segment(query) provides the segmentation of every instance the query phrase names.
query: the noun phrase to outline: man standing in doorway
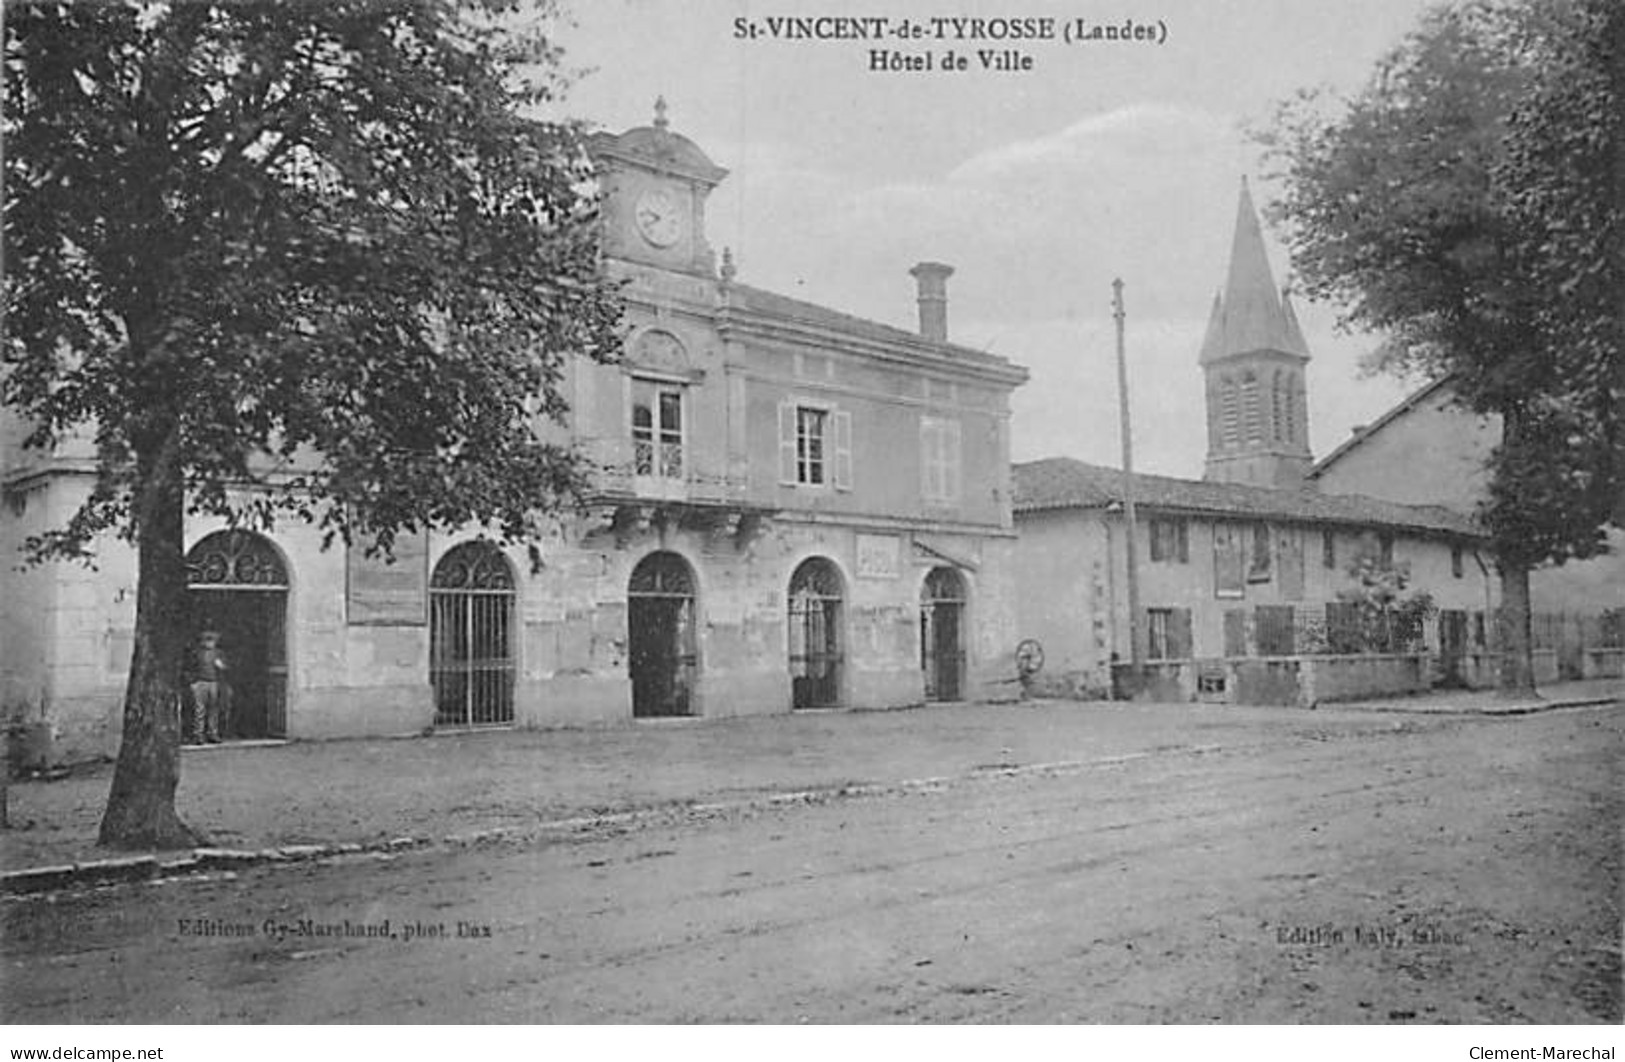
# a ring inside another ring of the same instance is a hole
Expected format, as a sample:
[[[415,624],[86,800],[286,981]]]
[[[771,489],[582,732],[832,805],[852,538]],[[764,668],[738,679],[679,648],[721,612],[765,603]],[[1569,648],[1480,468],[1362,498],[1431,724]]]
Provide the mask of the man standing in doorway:
[[[216,631],[208,630],[201,633],[194,664],[194,676],[191,689],[195,706],[193,735],[195,743],[219,743],[221,739],[221,717],[228,709],[229,690],[223,678],[228,664],[219,647],[219,635]]]

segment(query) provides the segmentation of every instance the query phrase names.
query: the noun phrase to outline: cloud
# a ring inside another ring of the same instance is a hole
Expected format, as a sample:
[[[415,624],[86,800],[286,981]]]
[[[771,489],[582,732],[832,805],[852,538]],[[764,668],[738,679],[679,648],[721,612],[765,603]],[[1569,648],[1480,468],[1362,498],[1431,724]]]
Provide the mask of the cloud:
[[[1215,147],[1229,122],[1220,116],[1177,106],[1137,104],[1084,118],[1054,134],[1004,145],[971,158],[947,175],[950,183],[985,185],[1036,178],[1043,179],[1062,173],[1087,172],[1137,159],[1167,159],[1190,153],[1192,147]]]

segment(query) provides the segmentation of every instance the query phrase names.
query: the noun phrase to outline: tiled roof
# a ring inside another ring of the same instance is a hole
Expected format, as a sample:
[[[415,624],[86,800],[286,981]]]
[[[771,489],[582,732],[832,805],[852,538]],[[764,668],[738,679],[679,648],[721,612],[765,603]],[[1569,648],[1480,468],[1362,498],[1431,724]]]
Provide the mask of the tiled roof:
[[[1141,474],[1134,475],[1136,506],[1152,509],[1308,523],[1387,528],[1455,536],[1482,537],[1483,529],[1471,518],[1439,506],[1410,506],[1360,495],[1323,494],[1310,490],[1296,491]],[[1117,469],[1089,464],[1069,458],[1051,458],[1014,465],[1014,512],[1019,513],[1072,508],[1102,508],[1122,501],[1122,473]]]
[[[998,369],[1016,369],[1005,358],[951,343],[941,344],[926,339],[916,333],[736,282],[729,287],[732,305],[741,310],[771,318],[778,318],[810,325],[887,344],[940,349],[956,357]]]

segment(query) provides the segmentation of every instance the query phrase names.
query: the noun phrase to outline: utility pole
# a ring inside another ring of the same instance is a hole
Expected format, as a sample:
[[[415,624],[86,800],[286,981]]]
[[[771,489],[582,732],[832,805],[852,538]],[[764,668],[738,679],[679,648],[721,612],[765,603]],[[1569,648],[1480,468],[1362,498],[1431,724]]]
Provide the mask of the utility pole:
[[[1131,689],[1138,691],[1141,668],[1145,655],[1143,619],[1139,602],[1137,526],[1129,393],[1125,348],[1125,313],[1122,295],[1123,281],[1119,278],[1113,280],[1113,315],[1116,325],[1116,342],[1123,476],[1122,489],[1125,530],[1130,643]]]

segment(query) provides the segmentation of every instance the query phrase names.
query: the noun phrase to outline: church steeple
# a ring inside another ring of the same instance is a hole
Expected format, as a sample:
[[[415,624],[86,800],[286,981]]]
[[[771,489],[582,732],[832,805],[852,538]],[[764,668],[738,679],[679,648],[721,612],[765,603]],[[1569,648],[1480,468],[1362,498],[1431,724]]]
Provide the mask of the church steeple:
[[[1310,355],[1287,292],[1276,288],[1267,257],[1261,226],[1244,176],[1241,187],[1224,291],[1215,296],[1199,356],[1206,378],[1209,443],[1205,479],[1282,487],[1301,487],[1310,465],[1304,369]]]

